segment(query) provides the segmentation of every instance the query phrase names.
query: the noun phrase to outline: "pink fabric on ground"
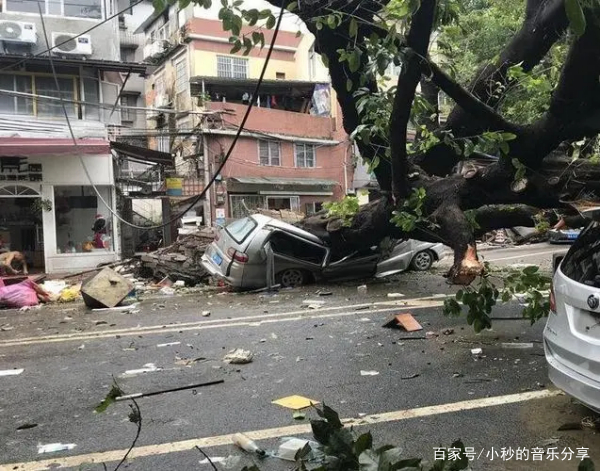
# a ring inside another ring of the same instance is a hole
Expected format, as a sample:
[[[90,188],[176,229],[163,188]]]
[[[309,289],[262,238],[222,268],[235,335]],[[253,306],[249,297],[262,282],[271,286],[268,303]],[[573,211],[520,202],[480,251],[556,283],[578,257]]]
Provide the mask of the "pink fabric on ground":
[[[33,282],[28,279],[15,285],[6,286],[0,281],[3,284],[0,287],[0,305],[7,306],[5,307],[19,308],[27,306],[34,306],[39,304],[37,293],[33,287]]]

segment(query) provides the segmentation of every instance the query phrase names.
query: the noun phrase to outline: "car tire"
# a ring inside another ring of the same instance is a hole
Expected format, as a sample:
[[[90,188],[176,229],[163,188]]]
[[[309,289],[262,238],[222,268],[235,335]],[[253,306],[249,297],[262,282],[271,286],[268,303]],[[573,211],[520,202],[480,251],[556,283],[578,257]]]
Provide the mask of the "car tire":
[[[289,268],[281,272],[276,276],[277,282],[282,287],[297,287],[305,285],[308,282],[309,278],[308,274],[304,271],[300,269],[293,268]]]
[[[433,252],[429,250],[424,250],[417,253],[413,258],[411,262],[411,268],[416,271],[426,271],[430,269],[433,264],[435,260],[435,256]]]

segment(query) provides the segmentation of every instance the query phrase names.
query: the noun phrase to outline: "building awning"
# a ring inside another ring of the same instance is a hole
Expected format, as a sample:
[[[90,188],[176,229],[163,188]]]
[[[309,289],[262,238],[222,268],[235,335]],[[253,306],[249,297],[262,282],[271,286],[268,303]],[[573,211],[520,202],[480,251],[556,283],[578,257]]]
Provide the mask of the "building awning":
[[[67,58],[53,57],[53,61],[57,66],[70,67],[94,67],[104,71],[110,71],[126,73],[130,71],[135,74],[146,75],[147,71],[150,66],[145,64],[130,62],[93,59]],[[13,65],[21,65],[24,59],[24,55],[8,54],[2,54],[0,57],[0,66],[3,70]],[[28,64],[48,67],[48,56],[37,56],[25,57]]]
[[[174,166],[174,159],[172,154],[149,149],[148,148],[136,146],[120,142],[112,141],[110,143],[110,147],[117,152],[127,157],[146,162],[168,166]]]
[[[219,77],[199,76],[195,76],[190,79],[191,90],[192,96],[200,95],[203,91],[203,86],[209,88],[212,93],[228,95],[232,90],[236,90],[241,94],[255,89],[258,79],[240,79]],[[284,95],[293,98],[312,97],[316,85],[328,85],[327,83],[321,82],[302,81],[294,80],[262,80],[260,91],[261,95]]]
[[[242,131],[239,137],[246,137],[264,140],[265,138],[269,138],[280,141],[296,143],[303,143],[322,146],[336,146],[343,143],[342,141],[326,139],[306,137],[302,137],[272,133],[246,131]],[[220,129],[202,128],[201,130],[206,136],[216,135],[233,136],[237,135],[237,131],[228,129]]]
[[[0,137],[0,156],[21,156],[65,154],[70,155],[76,155],[80,154],[91,155],[103,155],[110,154],[110,145],[109,141],[101,139],[78,139],[75,146],[72,139],[62,138],[36,138]]]
[[[334,180],[303,178],[252,177],[231,177],[227,179],[227,188],[228,192],[250,192],[265,195],[302,195],[329,196],[333,194],[333,188],[340,184]]]

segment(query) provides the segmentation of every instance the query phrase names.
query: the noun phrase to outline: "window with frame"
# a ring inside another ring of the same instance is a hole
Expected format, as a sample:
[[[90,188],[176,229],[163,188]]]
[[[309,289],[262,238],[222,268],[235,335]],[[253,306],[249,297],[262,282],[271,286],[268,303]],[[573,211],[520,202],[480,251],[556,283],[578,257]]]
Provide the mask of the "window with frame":
[[[269,240],[274,253],[284,256],[300,260],[309,263],[321,266],[327,253],[325,248],[313,243],[301,239],[286,233],[277,231],[273,233]]]
[[[0,74],[0,89],[23,93],[35,93],[40,96],[36,98],[5,94],[0,97],[0,113],[31,115],[48,118],[64,118],[63,108],[60,99],[61,95],[65,103],[65,107],[69,116],[75,118],[79,118],[79,108],[84,106],[76,103],[82,95],[79,89],[79,79],[74,76],[58,76],[60,91],[56,88],[56,84],[53,75],[17,74]],[[98,103],[98,85],[97,81],[90,83],[88,79],[83,79],[84,100],[89,103]],[[98,109],[93,110],[94,106],[88,106],[92,116],[98,113]],[[84,115],[87,119],[87,109]]]
[[[137,104],[137,96],[133,95],[125,95],[127,94],[121,96],[120,103],[123,108],[121,108],[121,118],[123,122],[133,122],[135,119],[135,110],[130,109],[127,107],[135,107]]]
[[[56,236],[56,250],[58,254],[64,254],[88,252],[110,252],[114,250],[114,243],[110,209],[105,206],[104,202],[112,208],[112,190],[110,186],[98,186],[97,190],[103,198],[101,200],[91,186],[54,186],[54,201]]]
[[[227,56],[217,56],[217,77],[231,78],[244,79],[248,78],[248,60],[243,58]]]
[[[261,166],[281,166],[280,143],[276,141],[259,141],[259,162]]]
[[[185,92],[189,89],[188,72],[187,67],[187,62],[185,58],[183,58],[175,63],[175,89],[176,93],[180,93]]]
[[[295,144],[295,166],[301,168],[313,168],[316,166],[315,161],[315,146],[308,144]]]
[[[102,0],[78,0],[75,2],[64,0],[41,0],[42,12],[47,15],[67,17],[94,19],[103,20],[103,15]],[[39,16],[38,1],[26,0],[5,0],[5,11],[10,12],[31,13]]]

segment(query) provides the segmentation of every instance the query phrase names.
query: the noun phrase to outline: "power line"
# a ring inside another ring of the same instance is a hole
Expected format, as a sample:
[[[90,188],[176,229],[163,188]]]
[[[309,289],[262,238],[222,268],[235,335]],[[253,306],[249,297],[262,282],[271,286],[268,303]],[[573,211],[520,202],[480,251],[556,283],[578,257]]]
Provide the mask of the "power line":
[[[0,69],[0,72],[19,66],[34,58],[40,57],[48,54],[49,58],[51,57],[51,51],[84,35],[107,23],[113,19],[125,13],[146,0],[137,0],[126,8],[118,12],[80,33],[66,40],[52,46],[49,44],[46,32],[45,35],[46,45],[47,49],[32,56],[29,56],[18,62],[7,66]],[[41,3],[38,2],[38,5],[43,28],[45,31],[45,26],[41,9]]]
[[[167,223],[155,226],[138,226],[125,220],[112,209],[103,198],[93,181],[81,154],[78,154],[80,162],[89,181],[97,196],[113,216],[123,223],[129,226],[138,229],[149,230],[159,229],[168,226],[177,221],[186,213],[192,209],[205,195],[209,188],[213,185],[232,153],[252,110],[256,102],[276,42],[285,10],[285,1],[282,0],[281,8],[272,39],[258,80],[253,94],[239,128],[230,146],[226,155],[215,173],[200,194],[195,197],[189,206],[176,217]],[[75,148],[78,148],[78,143],[74,133],[66,107],[65,103],[62,99],[62,95],[54,63],[43,16],[40,3],[38,4],[45,40],[48,48],[49,60],[56,87],[59,93],[64,114]],[[139,0],[139,3],[144,0]]]

